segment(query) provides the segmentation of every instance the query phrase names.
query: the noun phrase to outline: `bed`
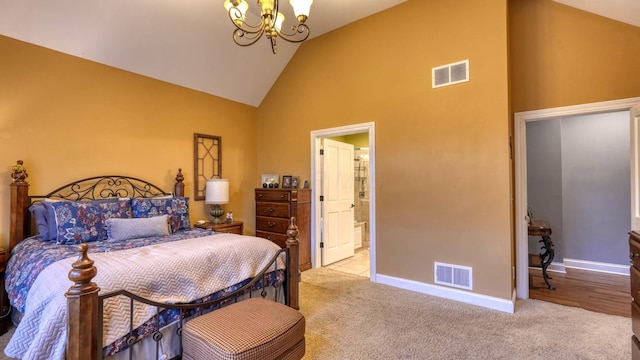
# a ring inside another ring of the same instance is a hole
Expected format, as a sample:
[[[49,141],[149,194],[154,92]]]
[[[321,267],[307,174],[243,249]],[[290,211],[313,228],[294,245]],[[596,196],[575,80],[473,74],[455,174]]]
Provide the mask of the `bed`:
[[[283,249],[268,240],[251,236],[218,233],[191,227],[188,210],[189,198],[184,196],[184,178],[179,168],[173,191],[167,192],[149,182],[133,177],[114,175],[92,177],[73,182],[41,196],[29,195],[26,170],[20,160],[13,169],[10,191],[10,255],[5,276],[6,288],[17,328],[5,351],[7,356],[28,359],[162,359],[179,358],[181,349],[181,327],[188,319],[249,297],[259,296],[280,301],[298,310],[298,251],[297,228],[293,217],[288,232],[287,247]]]

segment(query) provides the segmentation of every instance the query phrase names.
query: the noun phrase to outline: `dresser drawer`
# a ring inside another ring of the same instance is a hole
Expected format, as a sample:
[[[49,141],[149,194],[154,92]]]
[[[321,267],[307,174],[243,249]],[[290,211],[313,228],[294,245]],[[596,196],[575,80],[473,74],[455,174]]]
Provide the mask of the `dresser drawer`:
[[[263,231],[256,231],[256,236],[270,240],[275,243],[282,248],[285,248],[286,246],[287,235]]]
[[[286,218],[281,218],[265,217],[258,216],[256,219],[256,231],[263,231],[279,233],[286,234],[290,221],[290,220]]]
[[[256,190],[255,195],[255,201],[291,201],[291,195],[290,197],[291,192],[287,190]]]
[[[256,205],[256,216],[280,217],[289,219],[290,215],[290,203],[257,202]]]
[[[638,293],[640,290],[640,269],[639,271],[637,267],[631,266],[630,269],[630,281],[631,297],[640,303],[640,296]]]
[[[640,305],[639,305],[634,301],[632,301],[631,304],[632,326],[632,330],[634,334],[640,334]]]

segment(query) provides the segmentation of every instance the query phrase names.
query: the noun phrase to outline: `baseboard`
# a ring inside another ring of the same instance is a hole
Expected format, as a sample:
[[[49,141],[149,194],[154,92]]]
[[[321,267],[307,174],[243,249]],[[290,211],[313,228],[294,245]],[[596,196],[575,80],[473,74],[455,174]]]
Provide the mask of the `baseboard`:
[[[564,263],[554,262],[553,262],[547,267],[547,271],[549,271],[561,273],[566,274],[566,267]],[[529,266],[529,269],[536,269],[541,270],[541,266]]]
[[[564,258],[564,264],[567,268],[571,268],[585,270],[600,272],[630,276],[630,265],[623,265],[590,261],[584,260],[580,260]]]
[[[514,313],[515,307],[515,298],[511,299],[512,300],[493,297],[466,291],[450,288],[443,286],[424,283],[380,274],[376,274],[376,282],[387,285],[434,296],[461,302],[486,308],[508,313]]]

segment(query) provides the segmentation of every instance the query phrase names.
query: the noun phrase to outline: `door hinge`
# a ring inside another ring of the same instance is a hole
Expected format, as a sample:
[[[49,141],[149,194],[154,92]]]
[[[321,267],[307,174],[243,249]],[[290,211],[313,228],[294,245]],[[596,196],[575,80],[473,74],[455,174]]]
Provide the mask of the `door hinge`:
[[[324,196],[322,195],[320,195],[320,200],[321,202],[324,201]]]
[[[320,149],[320,155],[324,155],[324,149]]]
[[[324,242],[320,242],[320,247],[321,249],[324,248]]]

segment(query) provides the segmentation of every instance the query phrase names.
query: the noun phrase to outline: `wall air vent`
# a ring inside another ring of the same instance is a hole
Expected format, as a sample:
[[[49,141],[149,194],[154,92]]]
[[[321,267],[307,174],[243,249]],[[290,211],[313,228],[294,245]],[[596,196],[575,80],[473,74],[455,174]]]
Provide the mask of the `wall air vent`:
[[[472,290],[472,268],[470,267],[441,263],[435,262],[434,270],[435,278],[435,283],[438,284],[456,287],[468,290]]]
[[[432,88],[436,88],[469,81],[469,60],[466,60],[458,62],[438,67],[432,69]]]

